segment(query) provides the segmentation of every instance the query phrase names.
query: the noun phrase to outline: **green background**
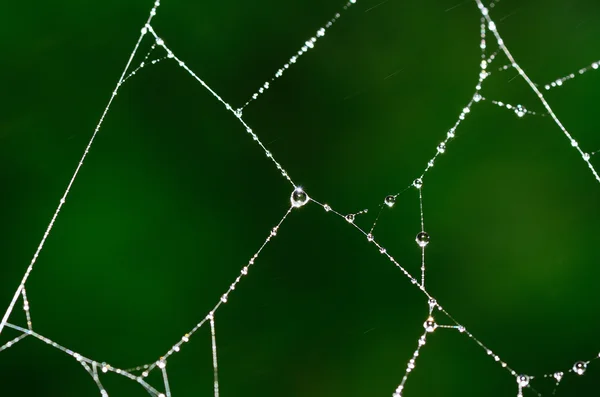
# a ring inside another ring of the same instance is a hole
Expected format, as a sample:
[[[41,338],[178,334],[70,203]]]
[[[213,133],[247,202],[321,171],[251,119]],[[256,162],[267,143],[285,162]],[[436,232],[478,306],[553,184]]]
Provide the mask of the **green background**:
[[[122,86],[27,285],[35,330],[86,356],[123,368],[153,362],[210,310],[287,210],[292,189],[231,113],[171,60],[145,68]],[[432,239],[426,251],[427,288],[454,317],[519,373],[538,375],[569,369],[575,361],[594,358],[600,350],[599,250],[600,186],[550,117],[523,117],[484,101],[476,105],[424,181],[425,226]],[[311,196],[345,214],[369,208],[355,223],[369,230],[385,196],[402,191],[421,172],[473,94],[479,71],[480,16],[473,1],[361,1],[349,9],[311,50],[244,111],[244,118],[292,177]],[[428,313],[425,297],[352,226],[313,203],[293,212],[216,317],[222,396],[390,396],[401,380]],[[7,306],[103,110],[152,6],[151,1],[62,1],[54,2],[10,2],[3,5],[0,28],[2,38],[0,136],[0,306]],[[343,7],[343,1],[199,1],[165,0],[152,24],[168,46],[233,107],[241,106],[320,27]],[[600,3],[596,1],[544,0],[501,0],[491,14],[508,47],[536,83],[544,84],[600,59]],[[407,383],[405,396],[516,396],[516,380],[470,339],[454,330],[438,329],[428,340]],[[0,394],[16,396],[99,396],[91,377],[72,358],[32,338],[0,353]],[[547,94],[560,119],[588,153],[600,149],[600,71],[592,71]],[[379,219],[374,235],[410,273],[419,274],[420,252],[413,238],[420,229],[417,191],[409,188]],[[203,327],[168,364],[173,396],[212,396],[212,369],[209,330]],[[481,94],[542,113],[542,105],[513,70],[497,71],[507,60],[499,55]],[[556,395],[586,396],[599,393],[600,365],[594,360],[584,376],[567,375]],[[101,377],[111,396],[147,396],[140,386],[113,373]],[[546,396],[552,393],[553,381],[536,378],[531,384]],[[153,41],[147,35],[133,66],[137,66]],[[25,324],[20,302],[10,322]],[[5,329],[1,344],[18,334]],[[155,373],[150,380],[156,388],[163,384]],[[451,323],[438,313],[438,324]],[[600,167],[600,153],[591,162]]]

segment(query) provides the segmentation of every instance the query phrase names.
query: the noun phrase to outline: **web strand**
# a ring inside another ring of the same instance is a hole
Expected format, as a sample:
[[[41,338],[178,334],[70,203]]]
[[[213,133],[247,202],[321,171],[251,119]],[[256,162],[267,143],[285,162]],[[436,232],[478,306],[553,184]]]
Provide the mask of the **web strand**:
[[[217,351],[216,336],[214,315],[210,312],[209,317],[211,332],[212,357],[213,362],[214,384],[214,397],[219,397],[219,392],[218,369]]]
[[[138,39],[114,90],[99,120],[79,162],[56,209],[46,230],[22,279],[0,323],[0,336],[4,328],[20,294],[24,288],[26,283],[41,252],[48,237],[73,185],[97,135],[112,104],[124,79],[142,40],[144,35],[142,33]],[[156,9],[161,4],[157,0],[151,11],[146,23],[149,24],[156,13]]]

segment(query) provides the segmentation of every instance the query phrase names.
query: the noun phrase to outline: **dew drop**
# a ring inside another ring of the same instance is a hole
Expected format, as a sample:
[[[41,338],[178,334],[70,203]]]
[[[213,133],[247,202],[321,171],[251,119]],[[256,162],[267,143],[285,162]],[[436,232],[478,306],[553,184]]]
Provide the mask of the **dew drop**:
[[[579,361],[574,364],[573,369],[574,372],[579,375],[583,375],[585,372],[587,367],[587,363],[583,361]]]
[[[413,186],[418,189],[421,189],[423,184],[422,180],[420,178],[413,180]]]
[[[369,242],[373,242],[374,240],[374,238],[372,234],[370,233],[368,234],[367,235],[367,239]]]
[[[349,223],[353,223],[355,218],[354,214],[349,214],[345,216],[345,218]]]
[[[522,374],[517,377],[517,382],[520,387],[526,387],[529,385],[530,377]]]
[[[564,372],[558,372],[554,373],[553,377],[555,378],[557,382],[560,382],[561,381],[564,374],[562,373]]]
[[[384,203],[389,207],[393,207],[393,204],[394,206],[396,200],[395,196],[389,195],[385,198]]]
[[[444,142],[443,142],[439,144],[437,148],[438,153],[442,154],[445,153],[446,149],[446,146]]]
[[[473,98],[473,99],[475,102],[479,102],[483,99],[482,98],[481,94],[477,93],[476,93]]]
[[[430,316],[424,323],[423,326],[427,332],[434,332],[437,327],[437,325],[434,320],[434,318]]]
[[[327,204],[324,204],[323,207],[326,212],[327,212],[331,211],[331,207]]]
[[[303,206],[308,202],[309,198],[307,194],[305,193],[301,187],[297,187],[292,193],[290,198],[292,207],[298,208]]]
[[[416,239],[417,244],[421,247],[423,247],[427,246],[430,240],[430,236],[425,232],[421,232],[417,234]]]

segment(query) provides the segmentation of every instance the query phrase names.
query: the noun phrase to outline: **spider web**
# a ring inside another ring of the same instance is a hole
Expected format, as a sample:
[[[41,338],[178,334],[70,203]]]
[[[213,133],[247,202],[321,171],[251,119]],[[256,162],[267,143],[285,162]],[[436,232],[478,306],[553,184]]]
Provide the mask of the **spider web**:
[[[505,1],[488,5],[487,15],[471,3],[440,2],[433,5],[382,3],[289,5],[275,21],[251,4],[224,9],[167,3],[153,10],[159,14],[146,27],[101,129],[68,196],[64,195],[64,183],[90,137],[81,131],[102,105],[97,102],[131,48],[124,40],[132,31],[109,33],[110,7],[88,12],[101,33],[93,54],[93,73],[46,58],[43,70],[90,92],[70,91],[41,126],[74,124],[53,135],[53,150],[39,142],[44,134],[18,139],[8,134],[20,127],[5,128],[6,223],[5,261],[1,296],[16,303],[2,334],[5,390],[21,395],[97,395],[181,395],[193,392],[220,394],[367,395],[475,394],[587,395],[598,386],[593,382],[598,350],[594,258],[598,213],[594,150],[600,148],[594,114],[597,50],[597,5],[530,2],[526,6]],[[66,200],[24,289],[15,290],[25,253],[30,251],[42,218],[52,212],[56,196]],[[313,201],[300,208],[290,207],[290,193],[300,184]],[[425,230],[431,241],[421,250],[414,237]],[[214,42],[189,46],[192,37],[215,37]],[[127,19],[143,21],[139,10],[126,12]],[[537,26],[526,35],[520,30],[523,23]],[[484,30],[486,47],[482,59],[480,27]],[[496,33],[501,34],[507,47],[498,49]],[[300,54],[290,50],[290,42],[300,43]],[[87,65],[74,50],[71,59]],[[12,125],[32,117],[13,117]],[[59,349],[42,349],[44,341]],[[28,182],[13,182],[22,173]],[[27,162],[17,157],[31,151]],[[563,371],[558,388],[555,374]]]

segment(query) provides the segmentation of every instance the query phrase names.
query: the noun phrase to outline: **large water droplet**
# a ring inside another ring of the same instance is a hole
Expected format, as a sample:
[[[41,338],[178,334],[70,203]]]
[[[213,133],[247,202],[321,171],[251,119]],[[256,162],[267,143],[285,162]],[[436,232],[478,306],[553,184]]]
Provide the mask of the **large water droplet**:
[[[291,197],[291,202],[292,206],[297,208],[303,206],[308,202],[309,198],[307,194],[305,193],[301,187],[298,187],[292,192]]]
[[[574,372],[579,375],[583,375],[585,372],[587,367],[587,363],[583,361],[579,361],[574,364],[573,369]]]
[[[424,323],[423,325],[426,331],[429,332],[434,332],[437,327],[437,325],[434,320],[434,318],[430,316]]]
[[[422,189],[421,188],[423,184],[422,180],[420,178],[413,180],[413,186],[418,189]]]
[[[384,201],[387,206],[389,207],[393,207],[393,204],[394,206],[396,200],[395,196],[391,195],[388,195],[385,199]]]
[[[517,382],[520,387],[525,387],[529,385],[530,377],[522,374],[517,377]]]
[[[416,239],[417,244],[421,247],[423,247],[427,246],[430,240],[430,236],[425,232],[421,232],[417,234]]]

